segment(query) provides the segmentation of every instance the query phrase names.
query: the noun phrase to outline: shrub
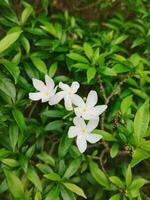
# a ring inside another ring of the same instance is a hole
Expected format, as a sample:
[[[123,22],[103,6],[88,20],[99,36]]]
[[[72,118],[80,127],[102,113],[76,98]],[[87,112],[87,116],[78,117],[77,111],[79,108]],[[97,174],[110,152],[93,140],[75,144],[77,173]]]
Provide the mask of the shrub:
[[[0,173],[0,199],[26,200],[30,199],[39,200],[71,200],[87,198],[89,200],[135,200],[150,200],[149,168],[150,134],[148,127],[149,123],[149,67],[150,63],[149,59],[150,49],[149,1],[134,1],[134,8],[133,1],[119,1],[119,9],[114,9],[113,13],[109,13],[109,7],[114,4],[110,1],[103,2],[103,7],[100,3],[100,11],[106,12],[106,17],[102,20],[88,21],[78,16],[71,16],[68,11],[49,13],[47,0],[39,2],[38,9],[35,2],[22,1],[17,3],[4,0],[0,2],[1,13],[0,18],[0,101],[1,105],[0,110]],[[80,153],[73,139],[68,138],[68,128],[73,125],[74,112],[66,110],[62,102],[53,106],[29,99],[29,93],[36,91],[32,83],[32,79],[44,80],[45,74],[49,75],[57,86],[61,81],[70,85],[74,80],[81,84],[78,94],[85,99],[90,90],[95,90],[98,95],[98,103],[108,105],[107,109],[100,117],[99,125],[93,132],[102,136],[102,140],[94,144],[89,144],[87,149],[84,153]]]

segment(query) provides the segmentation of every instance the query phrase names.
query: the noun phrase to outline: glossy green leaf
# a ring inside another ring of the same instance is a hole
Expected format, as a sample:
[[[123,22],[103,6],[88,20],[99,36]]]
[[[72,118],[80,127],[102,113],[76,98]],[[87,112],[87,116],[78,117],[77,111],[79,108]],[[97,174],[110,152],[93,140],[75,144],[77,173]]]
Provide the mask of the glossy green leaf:
[[[39,58],[34,56],[32,56],[31,59],[35,67],[41,72],[45,74],[47,74],[47,67],[45,63]]]

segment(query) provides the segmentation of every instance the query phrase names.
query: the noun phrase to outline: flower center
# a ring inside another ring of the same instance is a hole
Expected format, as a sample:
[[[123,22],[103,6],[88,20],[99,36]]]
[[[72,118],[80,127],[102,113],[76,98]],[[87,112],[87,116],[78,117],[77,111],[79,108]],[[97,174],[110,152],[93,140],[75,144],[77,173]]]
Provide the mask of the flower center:
[[[81,133],[87,133],[87,130],[83,128],[79,131],[81,131]]]
[[[67,94],[69,96],[71,96],[72,92],[71,94],[71,91],[68,91]]]
[[[82,112],[86,112],[87,110],[87,108],[85,106],[82,110]]]
[[[50,93],[46,92],[45,91],[44,96],[48,97],[46,96],[49,96],[49,94]]]

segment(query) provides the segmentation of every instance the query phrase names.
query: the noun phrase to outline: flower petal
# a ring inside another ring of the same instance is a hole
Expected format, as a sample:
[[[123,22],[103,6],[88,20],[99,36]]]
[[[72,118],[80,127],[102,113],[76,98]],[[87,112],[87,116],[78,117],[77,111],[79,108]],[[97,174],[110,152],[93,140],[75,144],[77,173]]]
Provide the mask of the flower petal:
[[[70,89],[69,85],[65,84],[61,82],[59,84],[59,88],[60,88],[65,91],[70,90]]]
[[[76,116],[73,120],[74,125],[81,128],[86,128],[86,124],[83,118],[77,117]]]
[[[63,99],[65,95],[64,91],[62,91],[57,93],[50,99],[49,103],[50,105],[54,105],[58,103]]]
[[[87,130],[90,132],[94,130],[98,125],[99,121],[99,118],[95,119],[93,119],[88,122],[87,126]]]
[[[99,106],[95,106],[91,111],[91,115],[95,116],[99,116],[101,114],[107,109],[107,105],[101,105]]]
[[[82,115],[81,108],[77,107],[78,108],[74,108],[74,113],[75,111],[76,116],[81,117]]]
[[[68,110],[73,110],[72,102],[70,97],[66,96],[65,97],[64,99],[65,103],[65,108]]]
[[[87,107],[91,107],[95,106],[98,100],[98,97],[96,91],[92,90],[91,90],[88,95],[87,98],[87,99],[86,103]]]
[[[73,82],[71,85],[71,91],[74,93],[76,93],[80,86],[78,82]]]
[[[68,137],[71,138],[75,137],[75,135],[76,137],[79,131],[77,127],[73,126],[72,125],[69,129],[68,133]]]
[[[40,100],[42,97],[42,93],[41,92],[37,92],[35,93],[29,93],[29,99],[33,100],[34,101]]]
[[[46,85],[50,90],[54,88],[55,85],[54,84],[53,78],[52,80],[48,75],[45,75],[45,81]]]
[[[87,136],[85,137],[87,141],[91,143],[95,143],[99,141],[102,137],[103,136],[96,134],[90,133],[85,135]]]
[[[44,83],[45,82],[40,81],[42,80],[34,79],[35,78],[32,79],[33,85],[38,91],[42,91],[45,90],[45,86],[46,87]]]
[[[81,153],[82,153],[86,150],[87,146],[87,143],[85,138],[81,136],[78,136],[76,140],[76,143],[78,148]]]
[[[85,102],[83,100],[79,95],[75,94],[73,94],[72,99],[73,104],[79,107],[81,107],[85,106]]]

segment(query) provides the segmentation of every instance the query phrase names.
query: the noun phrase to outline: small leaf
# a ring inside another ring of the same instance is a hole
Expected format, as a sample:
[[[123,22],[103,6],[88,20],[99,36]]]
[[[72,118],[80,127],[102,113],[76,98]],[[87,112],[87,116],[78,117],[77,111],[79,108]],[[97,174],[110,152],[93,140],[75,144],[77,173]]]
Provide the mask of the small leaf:
[[[134,136],[135,140],[137,143],[137,144],[139,143],[141,139],[144,135],[147,130],[149,122],[149,101],[147,100],[138,110],[135,116],[134,123]]]
[[[51,189],[49,193],[47,195],[45,199],[46,200],[57,200],[58,197],[60,192],[60,188],[59,185],[54,185]]]
[[[61,156],[61,158],[65,156],[67,153],[71,145],[72,141],[73,140],[69,139],[67,135],[65,135],[61,138],[58,150],[58,154],[60,158]]]
[[[55,162],[54,158],[45,152],[41,152],[41,153],[37,155],[38,158],[48,164],[49,164],[54,167],[55,166]]]
[[[117,141],[117,140],[114,135],[111,134],[105,131],[96,129],[92,132],[98,134],[100,134],[103,138],[103,140],[110,141]]]
[[[83,63],[77,63],[70,66],[74,68],[80,69],[83,70],[81,69],[85,70],[84,69],[86,70],[90,68],[91,66],[89,64]]]
[[[47,69],[46,65],[40,58],[33,56],[31,56],[31,59],[35,67],[41,72],[45,74],[47,74]]]
[[[12,110],[12,113],[15,120],[18,126],[22,132],[25,130],[26,126],[24,117],[22,113],[19,109],[16,108]]]
[[[0,53],[1,53],[10,47],[19,37],[22,32],[22,30],[18,27],[16,28],[14,32],[10,32],[14,29],[11,29],[7,35],[0,41]]]
[[[58,63],[56,62],[52,64],[49,69],[49,73],[48,73],[50,77],[53,77],[54,76],[56,72],[58,67]]]
[[[27,174],[27,178],[31,181],[40,192],[42,192],[42,185],[40,179],[35,170],[36,169],[29,167],[31,168],[28,168]]]
[[[114,195],[108,200],[120,200],[120,196],[121,197],[119,193]]]
[[[24,189],[22,183],[18,177],[11,172],[7,170],[4,170],[8,185],[8,187],[10,191],[15,198],[21,198],[21,196],[24,200],[23,196],[24,198]]]
[[[92,161],[90,161],[89,164],[91,173],[95,180],[101,185],[107,188],[109,188],[110,187],[110,183],[108,179],[104,173],[98,166],[97,164]]]
[[[132,181],[132,175],[131,166],[129,165],[126,171],[125,178],[127,188],[131,183]]]
[[[62,127],[64,124],[62,120],[56,120],[52,122],[51,122],[46,125],[44,130],[47,131],[59,130],[61,127],[62,129]]]
[[[9,129],[9,133],[10,143],[13,150],[14,152],[15,150],[15,149],[18,139],[18,131],[19,131],[17,126],[16,123],[12,123],[11,125],[10,123]]]
[[[110,179],[110,181],[118,187],[120,188],[124,188],[124,184],[120,178],[116,176],[112,176],[108,178]]]
[[[25,8],[22,13],[21,18],[21,24],[24,25],[29,17],[33,12],[33,9],[31,5],[27,3],[24,2],[23,5],[24,3]]]
[[[13,77],[15,81],[15,83],[17,83],[18,77],[20,73],[20,70],[18,66],[14,63],[10,61],[5,59],[1,59],[0,61],[1,65],[2,63],[3,65],[10,73]]]
[[[73,193],[67,189],[65,187],[61,186],[61,195],[63,200],[76,200],[76,199]]]
[[[44,177],[50,180],[55,181],[60,181],[61,179],[60,175],[56,173],[52,172],[53,173],[45,174],[44,173]]]
[[[87,63],[88,65],[89,62],[85,57],[79,54],[75,53],[70,53],[66,55],[73,60],[83,63]]]
[[[93,50],[90,44],[86,42],[83,44],[83,48],[86,55],[89,59],[91,59],[93,55]]]
[[[81,163],[81,159],[79,158],[77,159],[72,161],[66,171],[63,177],[63,178],[68,179],[76,173],[76,172],[79,168]]]
[[[132,159],[130,165],[131,163],[131,167],[133,167],[143,160],[144,160],[150,157],[149,153],[143,150],[138,148],[138,149],[135,150],[132,156]]]
[[[96,73],[96,69],[93,67],[92,67],[88,69],[87,72],[87,80],[88,84],[93,78],[95,78]]]
[[[86,199],[87,199],[87,198],[83,190],[78,186],[72,183],[71,183],[66,182],[62,184],[66,187],[66,188],[80,196],[81,196]]]
[[[126,97],[122,100],[121,105],[121,110],[122,114],[124,114],[129,110],[127,109],[131,106],[132,102],[132,95]]]
[[[111,158],[117,157],[116,156],[118,153],[119,149],[119,145],[116,143],[114,143],[111,148],[110,152]]]

